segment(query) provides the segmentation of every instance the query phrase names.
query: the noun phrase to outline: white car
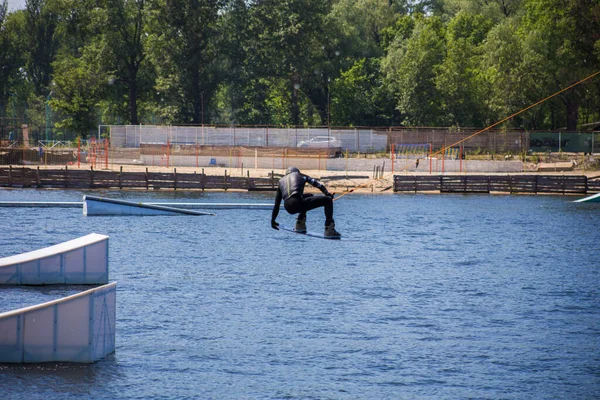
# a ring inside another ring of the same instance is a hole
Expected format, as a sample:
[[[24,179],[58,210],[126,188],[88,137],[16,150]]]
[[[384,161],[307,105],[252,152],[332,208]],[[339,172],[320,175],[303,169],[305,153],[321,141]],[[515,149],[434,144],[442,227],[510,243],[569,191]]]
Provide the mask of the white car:
[[[336,149],[336,148],[341,150],[341,142],[333,136],[316,136],[307,140],[298,142],[297,145],[298,148],[325,148]]]

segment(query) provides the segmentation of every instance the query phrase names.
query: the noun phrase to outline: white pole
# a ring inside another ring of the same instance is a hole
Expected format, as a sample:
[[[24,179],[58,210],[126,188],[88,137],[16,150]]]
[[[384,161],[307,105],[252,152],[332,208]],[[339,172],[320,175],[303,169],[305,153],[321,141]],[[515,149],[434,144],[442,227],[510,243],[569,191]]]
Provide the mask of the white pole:
[[[561,132],[559,132],[559,154],[562,150],[561,143]]]

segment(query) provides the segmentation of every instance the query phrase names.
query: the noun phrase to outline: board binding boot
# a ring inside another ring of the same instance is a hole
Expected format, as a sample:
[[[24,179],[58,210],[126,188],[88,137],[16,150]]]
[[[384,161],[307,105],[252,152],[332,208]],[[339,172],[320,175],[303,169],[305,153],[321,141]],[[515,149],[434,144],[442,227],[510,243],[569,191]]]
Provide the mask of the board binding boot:
[[[302,219],[299,215],[296,220],[295,228],[294,230],[299,233],[305,233],[307,232],[306,225],[306,217],[305,215]]]
[[[341,234],[335,230],[335,222],[332,221],[329,225],[325,225],[324,237],[327,238],[341,238]]]

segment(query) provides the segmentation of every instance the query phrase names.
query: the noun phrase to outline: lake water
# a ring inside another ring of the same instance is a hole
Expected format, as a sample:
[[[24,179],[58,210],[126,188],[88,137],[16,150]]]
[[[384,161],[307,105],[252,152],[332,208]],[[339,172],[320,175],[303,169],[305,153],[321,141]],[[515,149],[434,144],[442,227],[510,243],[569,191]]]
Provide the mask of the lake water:
[[[117,281],[117,346],[115,354],[95,364],[0,365],[0,399],[188,399],[600,399],[600,205],[572,203],[573,197],[470,195],[373,195],[351,194],[335,202],[336,225],[346,240],[328,241],[270,229],[270,210],[216,210],[217,216],[127,217],[84,217],[80,209],[0,208],[0,257],[42,248],[94,232],[109,235],[110,281]],[[273,194],[162,192],[94,192],[89,194],[135,200],[209,202],[272,202]],[[80,288],[0,288],[0,312],[63,296]],[[0,200],[80,201],[85,192],[71,191],[0,190]],[[324,219],[320,209],[308,213],[308,229],[322,230]],[[294,223],[283,209],[278,222]]]

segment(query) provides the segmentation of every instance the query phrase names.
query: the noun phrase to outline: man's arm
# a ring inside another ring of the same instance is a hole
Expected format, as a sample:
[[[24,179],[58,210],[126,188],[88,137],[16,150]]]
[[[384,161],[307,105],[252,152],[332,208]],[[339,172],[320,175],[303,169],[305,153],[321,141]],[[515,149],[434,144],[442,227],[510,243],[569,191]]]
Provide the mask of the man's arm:
[[[279,230],[278,225],[276,221],[276,219],[278,215],[282,198],[282,194],[279,188],[278,188],[276,193],[276,197],[272,213],[271,224],[272,228]]]
[[[327,189],[325,186],[315,179],[310,177],[311,176],[304,175],[305,178],[308,183],[317,188],[325,195],[331,197],[332,195]]]

